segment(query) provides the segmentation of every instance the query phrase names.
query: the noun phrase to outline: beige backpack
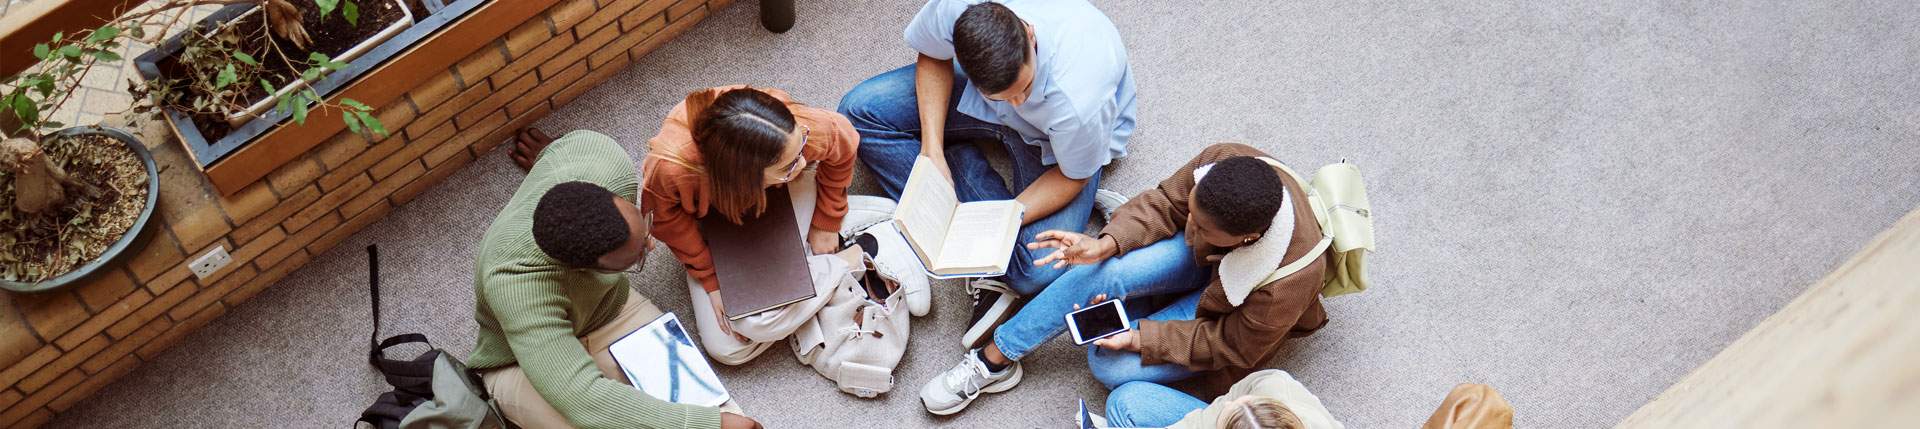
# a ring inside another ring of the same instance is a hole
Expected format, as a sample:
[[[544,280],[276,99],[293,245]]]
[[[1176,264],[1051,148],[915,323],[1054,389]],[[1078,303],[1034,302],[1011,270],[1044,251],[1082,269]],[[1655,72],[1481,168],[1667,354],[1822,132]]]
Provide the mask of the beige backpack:
[[[862,267],[854,267],[833,290],[830,299],[814,318],[805,323],[788,339],[796,357],[802,364],[810,365],[823,376],[836,382],[841,391],[864,398],[871,398],[891,390],[894,384],[892,372],[904,355],[909,339],[911,315],[906,303],[908,295],[904,289],[894,291],[883,300],[874,300],[858,279],[866,278],[866,272],[873,269],[870,257]]]
[[[1309,181],[1286,165],[1270,158],[1262,157],[1262,160],[1283,170],[1304,188],[1312,210],[1323,233],[1323,237],[1308,255],[1327,251],[1332,265],[1320,294],[1330,297],[1364,291],[1369,286],[1364,266],[1366,254],[1374,250],[1374,234],[1370,205],[1362,176],[1357,166],[1346,161],[1321,167]],[[1308,257],[1300,259],[1279,268],[1260,283],[1265,284],[1292,274],[1304,268],[1317,258]]]

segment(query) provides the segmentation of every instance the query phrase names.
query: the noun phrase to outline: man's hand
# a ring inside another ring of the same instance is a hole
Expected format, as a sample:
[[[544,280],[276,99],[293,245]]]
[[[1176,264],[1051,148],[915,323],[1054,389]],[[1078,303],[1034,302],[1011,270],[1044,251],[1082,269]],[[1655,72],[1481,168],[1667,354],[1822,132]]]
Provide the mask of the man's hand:
[[[837,251],[839,246],[839,236],[837,232],[833,231],[822,230],[817,228],[810,228],[807,239],[810,248],[813,254],[818,255],[831,254]]]
[[[1092,344],[1109,350],[1138,352],[1138,346],[1136,342],[1133,330],[1128,330],[1108,337],[1097,340]],[[1093,297],[1090,301],[1088,305],[1097,305],[1109,300],[1108,294],[1100,294]],[[1083,307],[1078,304],[1074,304],[1074,310],[1079,310]]]
[[[937,169],[948,182],[957,185],[953,178],[950,168],[945,158],[943,153],[937,154],[928,153],[923,151],[920,155],[927,157],[931,160],[933,165],[937,167]]]
[[[1094,238],[1083,234],[1057,230],[1049,230],[1036,235],[1036,241],[1026,245],[1031,250],[1050,248],[1060,249],[1035,261],[1034,266],[1045,266],[1051,263],[1055,269],[1064,268],[1067,264],[1080,265],[1095,264],[1101,262],[1117,253],[1117,243],[1109,236],[1104,235],[1099,238]]]
[[[722,332],[735,338],[744,343],[749,342],[747,338],[733,331],[730,321],[727,317],[721,297],[721,295],[718,290],[708,292],[708,297],[718,326]]]
[[[721,416],[721,428],[726,429],[758,429],[762,427],[757,421],[748,417],[736,414],[723,412]]]

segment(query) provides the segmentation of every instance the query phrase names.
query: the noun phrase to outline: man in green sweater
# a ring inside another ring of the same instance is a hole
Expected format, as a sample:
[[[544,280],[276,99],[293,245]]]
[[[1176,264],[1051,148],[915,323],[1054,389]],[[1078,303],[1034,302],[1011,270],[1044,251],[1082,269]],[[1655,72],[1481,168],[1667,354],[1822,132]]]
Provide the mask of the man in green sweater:
[[[731,402],[727,410],[662,402],[629,386],[606,349],[611,342],[653,320],[662,312],[643,296],[631,294],[625,271],[642,263],[651,247],[649,236],[650,217],[636,206],[639,190],[637,174],[625,151],[607,136],[590,131],[575,131],[551,142],[536,132],[522,132],[513,159],[529,173],[487,230],[476,254],[475,291],[479,339],[467,363],[478,371],[507,419],[524,428],[757,428],[757,422],[743,416]]]

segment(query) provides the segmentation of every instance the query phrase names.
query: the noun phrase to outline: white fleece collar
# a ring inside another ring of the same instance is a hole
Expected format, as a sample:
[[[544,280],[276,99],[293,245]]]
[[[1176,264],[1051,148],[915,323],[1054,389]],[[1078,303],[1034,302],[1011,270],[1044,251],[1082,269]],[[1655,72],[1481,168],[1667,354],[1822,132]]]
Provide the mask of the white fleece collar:
[[[1233,249],[1221,259],[1218,271],[1225,294],[1230,304],[1236,307],[1242,304],[1247,296],[1264,285],[1263,281],[1281,266],[1291,242],[1296,219],[1294,213],[1293,198],[1288,194],[1275,214],[1273,221],[1261,237],[1253,243]],[[1213,165],[1209,164],[1195,169],[1193,174],[1196,184],[1208,173]],[[1261,156],[1263,161],[1273,164],[1278,161]]]

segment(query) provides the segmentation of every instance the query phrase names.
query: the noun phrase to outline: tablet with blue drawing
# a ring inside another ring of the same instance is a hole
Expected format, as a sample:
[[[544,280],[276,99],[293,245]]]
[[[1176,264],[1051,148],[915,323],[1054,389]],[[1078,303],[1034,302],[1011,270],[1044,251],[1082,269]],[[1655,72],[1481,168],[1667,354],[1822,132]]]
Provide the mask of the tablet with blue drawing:
[[[609,346],[609,351],[631,385],[642,392],[663,401],[702,406],[717,407],[727,402],[730,398],[713,367],[673,313],[665,313],[646,325],[626,335]]]

